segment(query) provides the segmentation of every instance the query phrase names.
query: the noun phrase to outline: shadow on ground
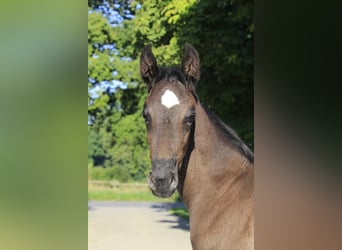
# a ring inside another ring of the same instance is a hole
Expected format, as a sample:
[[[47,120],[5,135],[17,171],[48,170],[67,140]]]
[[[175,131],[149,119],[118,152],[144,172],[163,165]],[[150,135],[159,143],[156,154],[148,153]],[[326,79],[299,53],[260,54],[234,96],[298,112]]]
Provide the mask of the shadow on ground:
[[[186,230],[186,231],[190,231],[189,222],[189,221],[179,216],[171,214],[169,214],[170,218],[170,220],[160,220],[157,222],[162,223],[168,223],[170,228]],[[182,202],[176,202],[174,203],[160,203],[151,205],[151,208],[155,210],[157,212],[163,212],[168,211],[171,209],[180,208],[184,208],[184,206]],[[176,217],[176,221],[175,219]]]

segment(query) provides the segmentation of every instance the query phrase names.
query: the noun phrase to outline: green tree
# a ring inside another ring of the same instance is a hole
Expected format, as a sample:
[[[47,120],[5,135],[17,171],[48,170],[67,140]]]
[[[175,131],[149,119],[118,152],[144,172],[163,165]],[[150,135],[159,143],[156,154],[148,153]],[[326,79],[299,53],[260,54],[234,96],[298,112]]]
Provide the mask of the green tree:
[[[221,1],[198,1],[196,4],[192,5],[184,15],[180,15],[177,20],[177,34],[179,45],[180,46],[189,40],[197,49],[201,58],[201,79],[198,86],[198,92],[202,101],[222,119],[233,128],[234,128],[246,143],[252,148],[254,147],[253,139],[254,129],[254,99],[253,76],[253,41],[254,33],[253,10],[253,2],[248,0],[240,0],[234,1],[223,0]]]
[[[142,2],[142,6],[136,13],[136,17],[131,20],[125,20],[122,27],[117,27],[115,31],[115,42],[121,50],[122,56],[131,57],[134,61],[138,58],[141,48],[148,43],[152,43],[157,60],[160,64],[169,65],[176,64],[180,59],[185,41],[191,42],[198,49],[201,59],[201,79],[198,86],[198,91],[201,101],[217,114],[222,119],[236,130],[249,146],[253,148],[254,101],[253,94],[253,41],[254,33],[253,10],[253,2],[244,0],[236,1],[227,0],[219,1],[174,0],[166,1],[151,0]]]
[[[114,38],[115,31],[114,26],[106,16],[109,11],[96,9],[89,9],[88,28],[88,121],[89,125],[88,136],[88,155],[90,167],[90,178],[101,179],[117,179],[121,181],[128,181],[132,180],[141,181],[146,177],[146,172],[148,168],[148,149],[146,144],[146,140],[144,124],[140,114],[142,107],[142,101],[143,86],[137,82],[141,79],[136,71],[136,67],[130,58],[120,55],[120,51],[116,49]],[[93,167],[97,168],[95,171]]]

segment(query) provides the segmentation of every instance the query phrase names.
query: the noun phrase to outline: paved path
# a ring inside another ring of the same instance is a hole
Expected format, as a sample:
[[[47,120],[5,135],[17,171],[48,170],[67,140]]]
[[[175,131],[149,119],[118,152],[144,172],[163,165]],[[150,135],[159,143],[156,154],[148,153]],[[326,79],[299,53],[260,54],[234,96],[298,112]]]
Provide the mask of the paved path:
[[[182,206],[181,203],[170,204],[143,202],[100,202],[90,201],[88,204],[88,250],[172,250],[191,250],[189,226],[186,220],[170,214],[168,211],[171,207],[177,207]]]

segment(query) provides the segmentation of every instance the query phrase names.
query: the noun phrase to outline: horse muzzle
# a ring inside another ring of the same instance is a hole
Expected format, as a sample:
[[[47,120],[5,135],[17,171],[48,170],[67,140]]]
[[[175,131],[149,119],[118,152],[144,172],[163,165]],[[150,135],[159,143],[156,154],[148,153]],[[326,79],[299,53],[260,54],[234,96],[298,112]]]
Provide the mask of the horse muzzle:
[[[163,198],[167,198],[171,196],[175,191],[177,187],[178,183],[178,175],[176,163],[175,159],[160,159],[152,161],[152,170],[150,173],[148,180],[148,184],[151,190],[154,195]]]

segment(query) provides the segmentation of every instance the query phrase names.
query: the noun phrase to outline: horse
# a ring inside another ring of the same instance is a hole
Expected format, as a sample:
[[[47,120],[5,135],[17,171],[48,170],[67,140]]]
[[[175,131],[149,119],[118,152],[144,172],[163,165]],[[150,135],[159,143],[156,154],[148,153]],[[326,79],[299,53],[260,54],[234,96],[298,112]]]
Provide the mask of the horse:
[[[230,250],[254,249],[254,155],[233,129],[224,124],[220,119],[200,103],[196,90],[196,86],[200,78],[200,62],[198,52],[191,44],[185,43],[185,51],[180,66],[174,67],[159,67],[153,54],[151,44],[147,45],[142,49],[140,57],[140,74],[148,89],[148,94],[145,100],[142,115],[145,120],[152,168],[148,178],[148,185],[154,195],[163,198],[170,197],[177,189],[182,200],[189,213],[190,237],[193,250]]]

